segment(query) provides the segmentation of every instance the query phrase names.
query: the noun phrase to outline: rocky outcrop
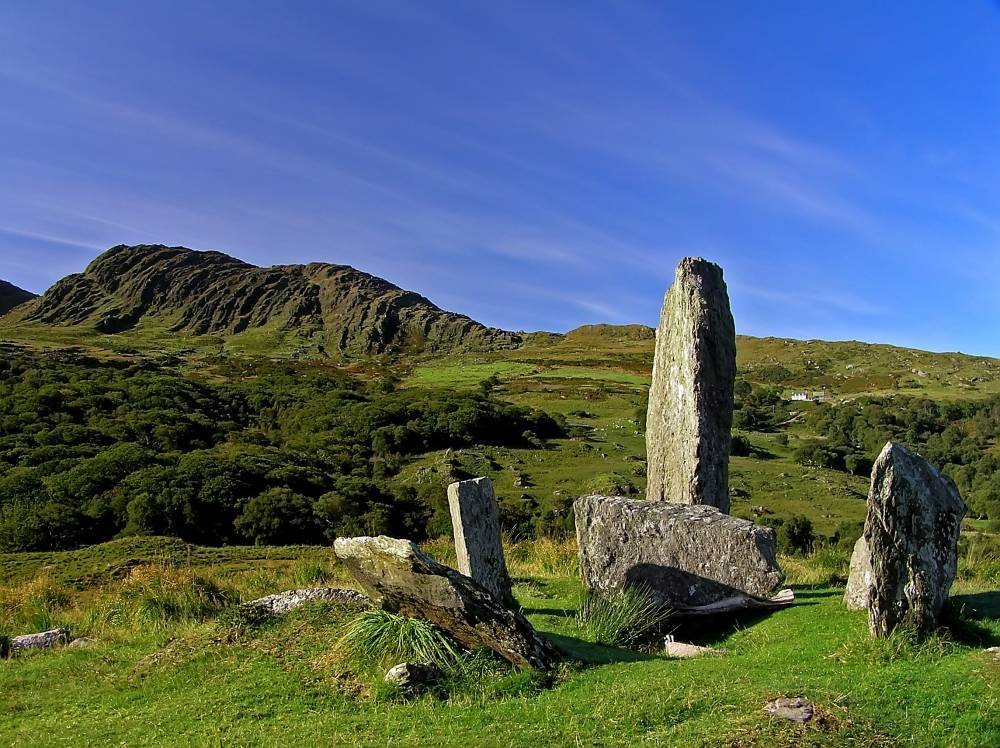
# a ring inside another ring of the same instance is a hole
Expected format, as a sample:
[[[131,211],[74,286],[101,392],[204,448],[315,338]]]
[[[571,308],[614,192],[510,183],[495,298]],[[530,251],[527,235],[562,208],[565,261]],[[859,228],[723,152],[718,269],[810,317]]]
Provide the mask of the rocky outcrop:
[[[864,599],[868,608],[870,632],[877,638],[886,637],[901,624],[911,626],[922,636],[938,628],[941,611],[957,571],[957,547],[961,523],[966,507],[953,481],[917,454],[898,443],[889,442],[874,464],[863,536],[868,558],[866,564],[864,547],[856,546],[848,588],[851,603]]]
[[[422,552],[411,541],[381,537],[337,538],[334,546],[335,554],[370,596],[384,609],[435,624],[466,648],[487,647],[516,666],[524,668],[549,669],[555,664],[557,653],[553,646],[535,632],[530,623],[519,613],[505,606],[469,577],[438,563]]]
[[[266,617],[280,615],[290,611],[307,603],[316,601],[347,604],[366,607],[371,603],[366,596],[354,590],[324,587],[291,590],[267,596],[243,603],[240,607],[244,611]]]
[[[232,335],[265,327],[315,344],[325,352],[349,354],[377,354],[404,351],[492,350],[518,346],[519,335],[486,327],[465,316],[444,311],[423,297],[348,266],[319,263],[260,268],[218,252],[203,252],[159,245],[115,246],[94,260],[83,273],[67,276],[17,314],[26,321],[62,325],[85,325],[105,334],[124,331],[136,325],[143,317],[158,317],[174,331],[197,335]]]
[[[665,297],[658,326],[646,424],[647,470],[647,496],[650,500],[714,506],[723,512],[729,512],[728,467],[736,366],[735,328],[722,271],[719,266],[699,258],[684,258],[677,267],[674,282]]]
[[[776,560],[776,538],[773,530],[722,513],[713,507],[638,500],[619,497],[585,496],[575,501],[576,530],[583,577],[588,590],[608,591],[632,585],[647,587],[665,603],[680,608],[706,605],[740,595],[764,598],[774,591],[783,577]]]
[[[4,280],[0,280],[0,317],[20,305],[35,298],[35,294],[20,288]]]
[[[506,605],[512,607],[516,604],[511,592],[511,585],[501,541],[499,512],[491,481],[487,476],[473,479],[451,483],[447,490],[454,535],[458,570],[470,577]]]

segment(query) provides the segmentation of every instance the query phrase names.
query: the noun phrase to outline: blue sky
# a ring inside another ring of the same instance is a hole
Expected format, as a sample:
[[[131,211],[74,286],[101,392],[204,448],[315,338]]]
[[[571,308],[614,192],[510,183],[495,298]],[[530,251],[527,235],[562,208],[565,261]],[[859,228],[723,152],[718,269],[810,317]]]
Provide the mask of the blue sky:
[[[440,305],[505,328],[563,330],[596,321],[654,323],[678,258],[698,254],[723,264],[740,333],[861,340],[1000,356],[1000,12],[989,2],[619,2],[197,2],[35,2],[0,4],[0,276],[37,293],[114,244],[152,242],[222,250],[256,264],[321,261],[351,264],[423,293]]]

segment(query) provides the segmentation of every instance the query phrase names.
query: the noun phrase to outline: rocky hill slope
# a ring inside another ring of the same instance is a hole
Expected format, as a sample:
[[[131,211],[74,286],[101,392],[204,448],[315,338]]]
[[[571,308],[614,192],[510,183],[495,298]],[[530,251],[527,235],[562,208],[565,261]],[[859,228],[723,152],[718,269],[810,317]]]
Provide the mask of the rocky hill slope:
[[[4,280],[0,280],[0,315],[4,315],[9,311],[19,305],[36,297],[36,295],[30,292],[20,288]]]
[[[165,321],[173,332],[194,335],[234,335],[260,328],[288,332],[315,341],[321,352],[351,354],[376,354],[397,352],[484,351],[515,347],[522,341],[517,334],[487,327],[463,315],[443,311],[426,298],[348,266],[322,263],[258,267],[218,252],[205,252],[159,245],[117,246],[95,259],[84,272],[63,278],[44,294],[12,315],[22,322],[80,326],[105,334],[130,330],[146,317]]]

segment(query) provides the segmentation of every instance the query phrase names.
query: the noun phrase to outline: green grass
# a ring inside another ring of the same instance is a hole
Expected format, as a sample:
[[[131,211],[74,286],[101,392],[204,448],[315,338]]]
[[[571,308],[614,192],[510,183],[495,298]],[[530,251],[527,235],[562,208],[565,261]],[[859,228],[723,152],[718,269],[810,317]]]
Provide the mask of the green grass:
[[[339,607],[311,604],[255,629],[249,637],[228,637],[225,616],[180,615],[165,626],[110,625],[97,632],[98,644],[86,649],[39,652],[0,662],[0,744],[26,746],[81,745],[486,745],[718,745],[983,746],[1000,742],[1000,669],[978,646],[1000,641],[1000,595],[965,581],[956,586],[955,606],[964,608],[961,637],[950,635],[919,645],[901,636],[889,642],[870,642],[864,615],[840,606],[841,588],[798,585],[796,606],[768,615],[675,629],[676,638],[727,650],[724,657],[678,660],[591,643],[575,622],[582,591],[576,577],[542,572],[546,569],[564,572],[570,546],[544,541],[509,548],[515,591],[532,622],[572,657],[549,681],[499,668],[490,661],[465,666],[476,673],[445,683],[446,692],[405,702],[352,675],[336,646],[357,613]],[[798,694],[815,701],[822,718],[804,728],[771,720],[761,710],[769,698]],[[80,633],[85,610],[121,582],[75,591],[62,616]],[[214,582],[245,598],[246,572],[220,561],[206,572]],[[292,566],[270,591],[292,581]],[[976,647],[967,637],[978,631]]]

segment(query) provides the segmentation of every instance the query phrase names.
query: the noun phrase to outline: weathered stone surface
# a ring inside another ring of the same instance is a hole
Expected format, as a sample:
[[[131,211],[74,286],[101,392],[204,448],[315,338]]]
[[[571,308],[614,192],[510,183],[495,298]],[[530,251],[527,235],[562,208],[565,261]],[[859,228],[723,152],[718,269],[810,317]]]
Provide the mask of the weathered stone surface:
[[[846,607],[852,610],[859,610],[866,609],[868,605],[868,597],[872,582],[871,569],[871,558],[867,543],[863,535],[856,543],[852,553],[849,576],[843,602]]]
[[[723,512],[729,512],[728,469],[736,367],[735,328],[722,271],[719,266],[699,258],[684,258],[678,266],[673,284],[665,296],[658,328],[646,423],[647,469],[647,498],[651,500],[715,506]]]
[[[762,598],[773,592],[783,577],[776,560],[776,538],[773,530],[722,513],[712,506],[691,506],[618,497],[584,496],[574,502],[577,538],[584,581],[589,590],[609,591],[631,585],[646,586],[666,603],[678,608],[705,605],[745,593]]]
[[[788,720],[800,724],[804,724],[812,720],[815,714],[815,708],[811,701],[799,697],[791,698],[783,697],[768,702],[765,706],[765,712],[773,717]]]
[[[385,682],[398,688],[406,695],[415,696],[425,691],[441,677],[442,673],[438,667],[432,664],[407,662],[398,664],[389,669],[384,677]]]
[[[256,599],[242,604],[241,608],[254,611],[261,615],[272,616],[283,614],[308,602],[319,601],[348,603],[357,605],[368,606],[370,602],[366,596],[354,590],[324,587],[291,590]]]
[[[538,635],[524,616],[504,605],[471,578],[434,561],[410,541],[381,537],[337,538],[334,547],[335,553],[365,590],[383,609],[426,620],[438,626],[467,648],[488,647],[513,664],[525,668],[550,669],[554,664],[558,655],[552,644]]]
[[[70,649],[82,649],[91,647],[97,644],[97,640],[87,637],[80,637],[72,640],[66,647]]]
[[[456,547],[458,570],[476,581],[499,600],[512,607],[516,604],[511,592],[511,585],[501,542],[499,512],[492,484],[488,476],[449,484],[447,491]]]
[[[43,632],[12,637],[10,647],[11,653],[17,653],[24,650],[31,649],[50,648],[62,644],[66,644],[69,640],[69,632],[68,628],[63,627]]]
[[[890,442],[883,449],[873,468],[867,515],[863,535],[870,553],[870,583],[867,596],[870,629],[873,636],[880,638],[887,636],[904,621],[923,636],[938,627],[939,617],[957,570],[957,548],[960,526],[966,507],[953,481],[917,454],[899,444]],[[863,581],[854,579],[853,587],[863,586]],[[860,568],[856,575],[868,573],[866,569]]]

